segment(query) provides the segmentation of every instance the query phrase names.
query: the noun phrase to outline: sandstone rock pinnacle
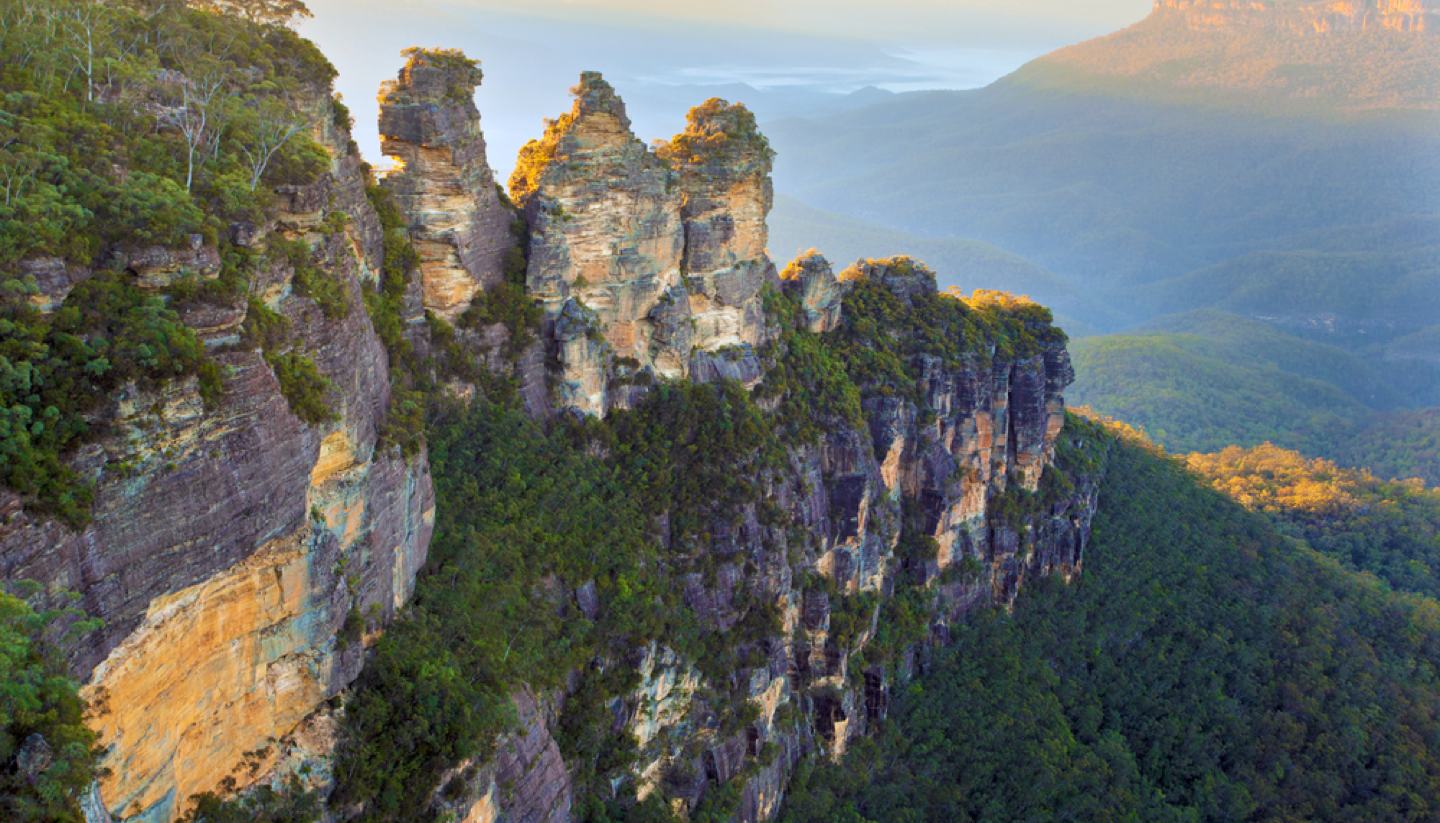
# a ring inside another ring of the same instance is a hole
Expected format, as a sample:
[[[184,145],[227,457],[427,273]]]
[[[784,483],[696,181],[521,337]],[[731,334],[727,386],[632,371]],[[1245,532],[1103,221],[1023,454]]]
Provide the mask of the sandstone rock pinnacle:
[[[658,148],[658,153],[678,171],[685,231],[684,270],[696,327],[696,347],[704,352],[730,346],[759,344],[764,328],[760,292],[765,283],[774,278],[774,267],[767,254],[768,231],[766,222],[774,200],[771,176],[774,154],[764,136],[759,133],[753,114],[740,104],[731,104],[717,97],[690,111],[686,130]]]
[[[383,180],[412,224],[412,240],[419,255],[425,308],[453,322],[478,291],[498,285],[504,278],[504,257],[515,242],[510,232],[511,212],[501,200],[486,155],[486,147],[472,93],[484,76],[476,64],[457,51],[412,49],[396,80],[384,83],[379,94],[382,151],[397,162],[397,169]]]

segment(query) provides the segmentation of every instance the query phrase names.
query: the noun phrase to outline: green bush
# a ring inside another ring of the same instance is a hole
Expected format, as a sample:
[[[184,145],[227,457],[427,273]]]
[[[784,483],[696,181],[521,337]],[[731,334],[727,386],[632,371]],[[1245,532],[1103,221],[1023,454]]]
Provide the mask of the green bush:
[[[281,353],[265,352],[265,359],[272,369],[279,383],[279,388],[293,414],[308,424],[317,425],[333,421],[338,417],[327,401],[332,384],[319,370],[314,361],[304,354],[296,351],[288,351]]]
[[[162,298],[139,289],[128,275],[104,271],[77,285],[52,315],[41,315],[25,299],[30,288],[13,280],[0,300],[0,433],[0,482],[28,497],[39,510],[57,515],[76,527],[88,521],[91,493],[89,487],[64,465],[65,456],[88,434],[87,416],[115,388],[133,380],[153,390],[168,380],[197,376],[202,397],[213,403],[221,391],[220,374],[199,340]]]
[[[45,638],[54,636],[55,620],[66,615],[35,613],[23,600],[0,591],[0,817],[18,823],[83,820],[78,801],[96,776],[96,736],[84,723],[85,707],[79,696],[77,683],[68,675],[63,660]],[[18,758],[25,753],[31,771],[28,775]],[[49,757],[41,757],[40,745]]]
[[[506,349],[507,357],[516,358],[537,339],[544,312],[537,302],[532,298],[525,287],[507,281],[477,293],[461,318],[461,322],[468,327],[477,329],[496,324],[503,325],[509,333]]]
[[[292,775],[287,783],[278,791],[267,784],[257,787],[239,796],[235,796],[237,786],[233,777],[227,777],[218,793],[205,793],[191,797],[192,807],[181,819],[182,823],[315,823],[321,819],[320,798],[313,792],[304,790],[298,777]]]
[[[314,301],[326,317],[333,320],[347,316],[350,310],[350,303],[343,284],[336,278],[314,262],[313,251],[304,240],[288,240],[276,237],[270,239],[270,255],[286,262],[293,272],[292,286],[296,294],[307,297]]]
[[[767,314],[781,326],[781,336],[762,354],[769,367],[757,397],[778,402],[778,423],[789,443],[815,443],[826,433],[841,425],[864,432],[867,428],[861,405],[860,391],[851,378],[845,361],[817,335],[802,327],[797,305],[773,289],[766,297]]]

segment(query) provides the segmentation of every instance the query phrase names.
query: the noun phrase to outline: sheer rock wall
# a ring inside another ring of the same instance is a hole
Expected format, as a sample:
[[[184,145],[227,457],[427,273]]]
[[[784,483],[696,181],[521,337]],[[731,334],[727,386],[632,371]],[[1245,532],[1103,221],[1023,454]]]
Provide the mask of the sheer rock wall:
[[[222,399],[207,407],[193,378],[150,391],[132,386],[111,399],[94,425],[101,433],[74,461],[95,484],[93,519],[81,532],[27,511],[19,497],[0,492],[0,579],[38,581],[46,593],[78,593],[78,606],[105,623],[73,649],[73,669],[85,683],[109,774],[99,782],[100,804],[117,819],[168,821],[183,813],[192,794],[219,789],[227,776],[244,785],[255,778],[244,762],[255,751],[262,767],[279,756],[276,742],[292,734],[359,675],[366,640],[406,603],[428,548],[435,506],[425,454],[408,459],[382,443],[379,434],[390,393],[387,355],[362,304],[361,283],[375,281],[383,250],[378,219],[367,201],[361,161],[349,148],[349,135],[334,125],[329,88],[310,89],[317,139],[333,153],[330,170],[311,185],[282,188],[278,216],[270,225],[232,227],[247,247],[262,251],[276,237],[304,241],[324,276],[338,280],[348,309],[334,318],[295,291],[289,262],[270,262],[253,276],[251,293],[289,322],[288,345],[310,357],[332,385],[325,400],[335,420],[310,426],[293,415],[262,352],[242,334],[246,304],[218,306],[201,302],[182,307],[182,319],[196,330],[225,375]],[[128,267],[146,288],[163,287],[167,271],[217,275],[213,248],[140,251]],[[338,211],[349,217],[339,232],[327,218]]]

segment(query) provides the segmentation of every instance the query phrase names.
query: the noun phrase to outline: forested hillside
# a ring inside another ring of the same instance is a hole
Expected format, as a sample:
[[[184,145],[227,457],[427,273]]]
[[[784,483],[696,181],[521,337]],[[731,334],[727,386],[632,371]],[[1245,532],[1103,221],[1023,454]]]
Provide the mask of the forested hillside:
[[[1317,550],[1331,556],[1352,570],[1372,573],[1397,590],[1440,599],[1440,492],[1418,479],[1401,482],[1380,480],[1368,471],[1341,468],[1329,460],[1305,458],[1299,454],[1267,444],[1251,449],[1230,447],[1213,454],[1191,454],[1185,459],[1189,467],[1218,490],[1247,508],[1271,515],[1282,531],[1300,537]]]
[[[599,72],[582,73],[569,111],[538,124],[507,191],[494,180],[475,98],[481,64],[455,49],[407,48],[378,94],[386,176],[363,162],[326,58],[285,24],[307,12],[300,0],[0,0],[0,819],[237,823],[468,821],[760,823],[767,820],[1168,819],[1434,819],[1440,812],[1440,516],[1434,492],[1267,447],[1172,461],[1119,423],[1107,428],[1067,413],[1069,338],[1047,306],[991,286],[1054,291],[1090,329],[1119,326],[1161,309],[1189,312],[1090,348],[1082,361],[1109,394],[1093,398],[1172,441],[1210,446],[1275,436],[1281,443],[1369,452],[1400,470],[1434,454],[1434,420],[1405,409],[1421,395],[1435,327],[1422,299],[1436,274],[1421,247],[1387,253],[1374,300],[1345,300],[1344,281],[1375,263],[1375,224],[1413,241],[1428,197],[1428,121],[1383,115],[1297,138],[1293,121],[1218,119],[1030,87],[1018,112],[1009,92],[897,98],[789,153],[802,166],[841,151],[823,184],[878,186],[858,223],[792,210],[824,242],[891,241],[869,222],[918,225],[900,238],[944,259],[950,279],[905,254],[836,265],[812,250],[786,264],[769,256],[774,149],[744,104],[697,100],[681,133],[651,146],[635,135],[624,101]],[[1271,317],[1277,289],[1224,264],[1201,278],[1234,287],[1191,302],[1189,270],[1238,258],[1275,281],[1304,277],[1314,292],[1294,317]],[[923,235],[954,216],[978,220],[1026,249]],[[1397,451],[1362,431],[1381,412],[1414,448]],[[884,142],[903,132],[938,150],[927,158]],[[1276,235],[1320,251],[1271,256]],[[1204,151],[1156,147],[1183,132]]]
[[[995,615],[957,632],[956,643],[905,691],[881,735],[856,747],[841,763],[803,771],[781,817],[788,821],[1086,819],[1195,820],[1429,820],[1436,814],[1440,769],[1436,754],[1440,605],[1432,598],[1394,592],[1368,576],[1356,574],[1202,484],[1178,463],[1122,441],[1111,460],[1086,575],[1073,586],[1046,585],[1020,601],[1013,616]]]

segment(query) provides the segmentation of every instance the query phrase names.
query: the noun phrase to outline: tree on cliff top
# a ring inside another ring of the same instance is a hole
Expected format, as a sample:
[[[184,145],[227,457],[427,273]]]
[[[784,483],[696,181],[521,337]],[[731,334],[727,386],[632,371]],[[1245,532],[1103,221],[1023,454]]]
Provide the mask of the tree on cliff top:
[[[302,0],[203,0],[195,5],[210,10],[242,17],[256,24],[286,25],[296,18],[312,18],[313,14]]]

